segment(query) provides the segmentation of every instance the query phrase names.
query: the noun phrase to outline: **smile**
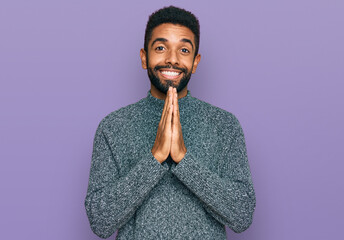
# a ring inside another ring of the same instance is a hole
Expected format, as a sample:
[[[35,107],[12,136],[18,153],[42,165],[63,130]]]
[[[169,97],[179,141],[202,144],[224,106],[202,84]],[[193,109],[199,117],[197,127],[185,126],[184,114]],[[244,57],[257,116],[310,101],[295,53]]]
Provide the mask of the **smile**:
[[[181,73],[182,72],[170,71],[160,71],[161,75],[166,78],[170,79],[174,79],[178,78],[178,77]]]

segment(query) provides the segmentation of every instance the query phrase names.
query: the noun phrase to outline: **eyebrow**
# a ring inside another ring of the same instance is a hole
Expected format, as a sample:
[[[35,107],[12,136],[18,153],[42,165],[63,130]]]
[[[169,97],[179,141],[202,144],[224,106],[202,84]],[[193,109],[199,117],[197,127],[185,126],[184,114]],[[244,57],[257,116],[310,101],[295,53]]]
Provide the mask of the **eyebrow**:
[[[155,44],[154,43],[159,41],[160,42],[168,42],[168,40],[164,38],[157,38],[152,42],[151,47]],[[193,50],[194,48],[192,41],[188,39],[184,38],[179,41],[181,42],[190,43],[192,47]]]

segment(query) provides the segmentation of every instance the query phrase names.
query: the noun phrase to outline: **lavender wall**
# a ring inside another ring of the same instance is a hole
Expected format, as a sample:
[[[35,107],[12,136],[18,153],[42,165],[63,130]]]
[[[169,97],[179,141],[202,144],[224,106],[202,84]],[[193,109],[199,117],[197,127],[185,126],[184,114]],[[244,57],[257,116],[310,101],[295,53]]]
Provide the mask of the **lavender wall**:
[[[99,239],[91,232],[83,205],[87,187],[93,139],[98,122],[110,112],[145,97],[149,87],[149,80],[140,66],[139,51],[143,44],[144,29],[149,14],[160,7],[172,4],[188,9],[198,15],[201,25],[201,62],[189,85],[192,95],[234,113],[239,119],[244,129],[257,199],[257,206],[252,227],[242,234],[235,234],[228,229],[228,239],[267,240],[342,239],[344,188],[342,173],[343,169],[344,117],[344,46],[344,4],[341,0],[236,1],[121,1],[61,0],[57,1],[35,0],[28,1],[2,0],[0,4],[0,110],[1,121],[0,138],[1,149],[0,186],[0,239],[47,239],[52,240]]]

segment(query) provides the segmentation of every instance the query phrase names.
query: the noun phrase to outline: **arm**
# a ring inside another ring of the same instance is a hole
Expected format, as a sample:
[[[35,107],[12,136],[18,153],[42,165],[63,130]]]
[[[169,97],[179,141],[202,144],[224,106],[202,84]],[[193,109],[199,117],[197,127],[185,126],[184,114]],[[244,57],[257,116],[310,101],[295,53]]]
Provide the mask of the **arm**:
[[[168,166],[162,165],[155,159],[150,151],[146,153],[128,173],[126,176],[119,177],[118,173],[119,171],[115,160],[110,148],[109,144],[100,124],[95,134],[92,158],[88,188],[85,202],[86,212],[93,232],[100,237],[107,238],[112,235],[115,231],[126,223],[130,219],[149,193],[168,170]]]
[[[207,211],[217,220],[223,224],[229,226],[234,232],[241,232],[247,229],[251,223],[256,203],[255,196],[248,162],[244,137],[242,129],[236,118],[234,116],[234,124],[233,128],[234,134],[229,148],[227,148],[229,159],[220,160],[223,164],[221,174],[221,178],[218,174],[211,171],[205,166],[198,162],[188,150],[183,159],[176,165],[172,166],[171,171],[198,197]]]

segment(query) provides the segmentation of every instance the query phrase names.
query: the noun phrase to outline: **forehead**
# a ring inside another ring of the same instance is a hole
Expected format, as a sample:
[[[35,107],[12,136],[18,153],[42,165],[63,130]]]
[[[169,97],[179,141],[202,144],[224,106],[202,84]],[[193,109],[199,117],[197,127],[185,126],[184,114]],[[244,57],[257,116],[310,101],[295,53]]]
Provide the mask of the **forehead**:
[[[177,24],[168,23],[164,23],[164,24],[159,25],[153,29],[152,34],[152,36],[150,42],[157,38],[164,38],[171,42],[175,41],[175,42],[179,41],[184,38],[191,40],[193,44],[195,44],[193,32],[188,28],[184,26]]]

